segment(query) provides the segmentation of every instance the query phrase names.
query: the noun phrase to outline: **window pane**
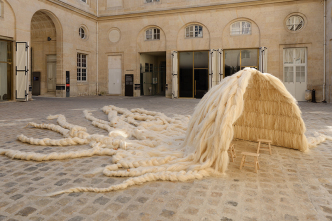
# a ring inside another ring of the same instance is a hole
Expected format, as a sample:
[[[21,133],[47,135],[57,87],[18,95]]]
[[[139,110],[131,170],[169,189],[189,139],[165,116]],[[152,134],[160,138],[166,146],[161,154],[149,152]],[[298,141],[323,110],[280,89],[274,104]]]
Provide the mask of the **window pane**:
[[[295,51],[295,64],[304,64],[305,62],[305,49],[303,48],[296,48]]]
[[[209,52],[207,51],[203,51],[205,52],[194,52],[194,68],[208,68],[209,62]]]
[[[240,22],[236,22],[232,24],[231,29],[231,35],[237,35],[241,33],[240,28],[241,23]]]
[[[250,34],[251,32],[251,24],[248,22],[242,22],[242,34]]]
[[[194,37],[193,32],[190,32],[190,36],[188,37]]]
[[[302,82],[300,81],[301,73],[300,67],[296,67],[296,82]]]
[[[293,67],[284,67],[284,82],[294,82],[293,75]]]
[[[291,49],[284,49],[284,64],[293,64],[293,51],[295,50]]]
[[[81,79],[81,69],[79,68],[77,68],[77,80],[80,81]]]
[[[82,67],[86,67],[86,55],[82,55]]]
[[[0,41],[0,61],[5,62],[7,62],[8,55],[7,52],[7,42],[3,41]]]
[[[230,76],[239,71],[240,69],[240,50],[225,50],[225,77]]]
[[[241,67],[246,67],[250,66],[253,67],[257,67],[258,65],[258,50],[256,49],[249,49],[245,50],[241,50]]]
[[[187,27],[186,30],[186,37],[189,37],[190,33],[189,35],[190,30],[189,32],[189,27]]]

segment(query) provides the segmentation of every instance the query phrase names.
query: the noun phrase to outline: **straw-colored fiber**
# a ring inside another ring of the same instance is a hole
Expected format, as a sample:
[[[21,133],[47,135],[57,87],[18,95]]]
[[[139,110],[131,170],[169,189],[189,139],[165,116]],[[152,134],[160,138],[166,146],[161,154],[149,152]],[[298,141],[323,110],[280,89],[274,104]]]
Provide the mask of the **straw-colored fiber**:
[[[49,120],[57,120],[58,125],[29,123],[32,127],[51,130],[62,134],[64,138],[60,139],[37,139],[19,135],[18,140],[27,143],[37,145],[68,146],[82,144],[88,144],[91,148],[61,153],[54,152],[47,154],[0,149],[0,154],[16,159],[40,161],[51,160],[60,160],[97,155],[107,155],[112,157],[112,164],[107,166],[103,170],[103,174],[107,176],[130,177],[122,183],[105,188],[77,187],[48,194],[53,195],[65,193],[86,191],[95,192],[103,192],[124,189],[130,186],[158,180],[179,181],[184,181],[192,179],[200,179],[225,172],[229,162],[228,150],[231,142],[235,138],[252,141],[256,141],[260,138],[272,140],[274,145],[305,151],[330,137],[319,135],[314,138],[309,138],[309,145],[305,134],[305,126],[295,99],[290,95],[280,80],[269,74],[263,74],[254,69],[247,68],[223,80],[220,84],[210,89],[196,107],[192,117],[177,115],[169,117],[162,113],[138,109],[129,110],[112,106],[106,106],[101,109],[108,117],[107,121],[96,118],[89,111],[84,111],[85,118],[91,121],[93,125],[107,131],[108,135],[89,134],[86,128],[70,124],[63,115],[49,116]]]

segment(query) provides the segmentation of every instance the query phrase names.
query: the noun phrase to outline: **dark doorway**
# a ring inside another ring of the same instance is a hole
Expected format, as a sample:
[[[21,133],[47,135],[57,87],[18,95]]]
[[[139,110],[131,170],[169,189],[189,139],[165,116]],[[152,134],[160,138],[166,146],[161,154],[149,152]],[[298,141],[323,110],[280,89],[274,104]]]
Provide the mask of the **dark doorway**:
[[[140,54],[140,79],[141,91],[141,95],[150,95],[154,96],[158,95],[161,96],[165,96],[166,94],[165,83],[166,85],[166,52],[145,52]]]
[[[39,72],[33,72],[32,75],[32,95],[36,96],[40,95],[40,77],[41,73]]]
[[[179,52],[179,97],[198,98],[202,98],[209,88],[208,83],[208,65],[209,55],[208,51],[199,51],[195,52]]]
[[[133,74],[126,74],[125,77],[125,96],[133,96]]]

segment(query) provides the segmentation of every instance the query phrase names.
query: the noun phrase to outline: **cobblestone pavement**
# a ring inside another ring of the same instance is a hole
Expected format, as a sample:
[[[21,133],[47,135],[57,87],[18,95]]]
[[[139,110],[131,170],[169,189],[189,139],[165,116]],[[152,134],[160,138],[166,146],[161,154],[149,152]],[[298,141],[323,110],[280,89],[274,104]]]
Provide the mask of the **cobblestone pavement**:
[[[240,152],[244,150],[255,151],[256,143],[236,141],[237,159],[230,165],[226,176],[186,182],[153,182],[131,187],[125,190],[106,193],[78,193],[64,194],[53,197],[41,196],[48,192],[79,186],[105,187],[122,181],[122,178],[112,178],[97,174],[93,175],[88,173],[92,168],[104,166],[110,163],[110,158],[106,156],[57,161],[38,162],[15,160],[0,155],[0,220],[68,220],[72,221],[89,220],[219,220],[227,221],[234,220],[332,220],[332,142],[328,141],[306,153],[274,146],[271,157],[267,152],[262,152],[260,159],[261,168],[256,175],[251,167],[239,170]],[[45,119],[50,114],[64,114],[70,123],[87,127],[90,133],[108,134],[101,129],[93,127],[83,114],[84,109],[94,110],[93,115],[101,119],[107,119],[100,109],[106,105],[114,105],[127,108],[143,108],[150,110],[163,112],[168,115],[177,114],[192,114],[195,106],[200,101],[193,99],[181,99],[173,100],[162,97],[149,97],[133,98],[105,96],[101,97],[57,98],[46,98],[36,97],[30,102],[12,102],[0,103],[0,148],[6,148],[43,153],[55,151],[61,152],[70,149],[88,148],[88,145],[69,147],[56,147],[27,145],[17,141],[16,136],[22,133],[37,138],[62,138],[58,133],[24,126],[31,121],[38,123],[53,122]],[[332,104],[300,103],[304,120],[309,131],[323,129],[329,130],[332,135]]]

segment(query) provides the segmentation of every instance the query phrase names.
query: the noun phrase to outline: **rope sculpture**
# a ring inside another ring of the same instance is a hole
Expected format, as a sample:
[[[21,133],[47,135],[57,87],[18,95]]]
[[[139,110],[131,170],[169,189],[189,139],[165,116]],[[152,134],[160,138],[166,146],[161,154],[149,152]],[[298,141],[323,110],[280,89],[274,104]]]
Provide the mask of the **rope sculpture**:
[[[304,134],[306,129],[296,102],[279,79],[269,74],[263,74],[254,69],[247,68],[225,79],[207,93],[196,107],[192,117],[188,116],[177,115],[172,118],[168,117],[162,113],[138,109],[129,110],[112,106],[106,106],[101,109],[108,117],[108,121],[97,119],[89,111],[84,111],[85,118],[91,121],[93,125],[107,131],[109,136],[88,133],[86,128],[68,123],[63,115],[48,116],[48,120],[57,119],[58,125],[29,123],[32,127],[51,130],[63,135],[64,139],[39,139],[29,138],[20,134],[17,139],[25,143],[44,146],[68,146],[82,144],[89,144],[90,149],[84,150],[45,154],[4,149],[0,149],[0,155],[5,155],[11,158],[36,161],[59,160],[98,155],[105,155],[112,156],[112,164],[107,166],[103,170],[103,175],[115,177],[130,177],[123,182],[106,188],[77,187],[49,194],[52,195],[75,192],[106,192],[115,190],[124,189],[130,186],[158,180],[173,181],[186,181],[220,174],[225,172],[229,163],[229,159],[227,151],[233,138],[255,141],[260,137],[272,140],[275,145],[306,151],[324,141],[332,138],[321,134],[307,139]]]

